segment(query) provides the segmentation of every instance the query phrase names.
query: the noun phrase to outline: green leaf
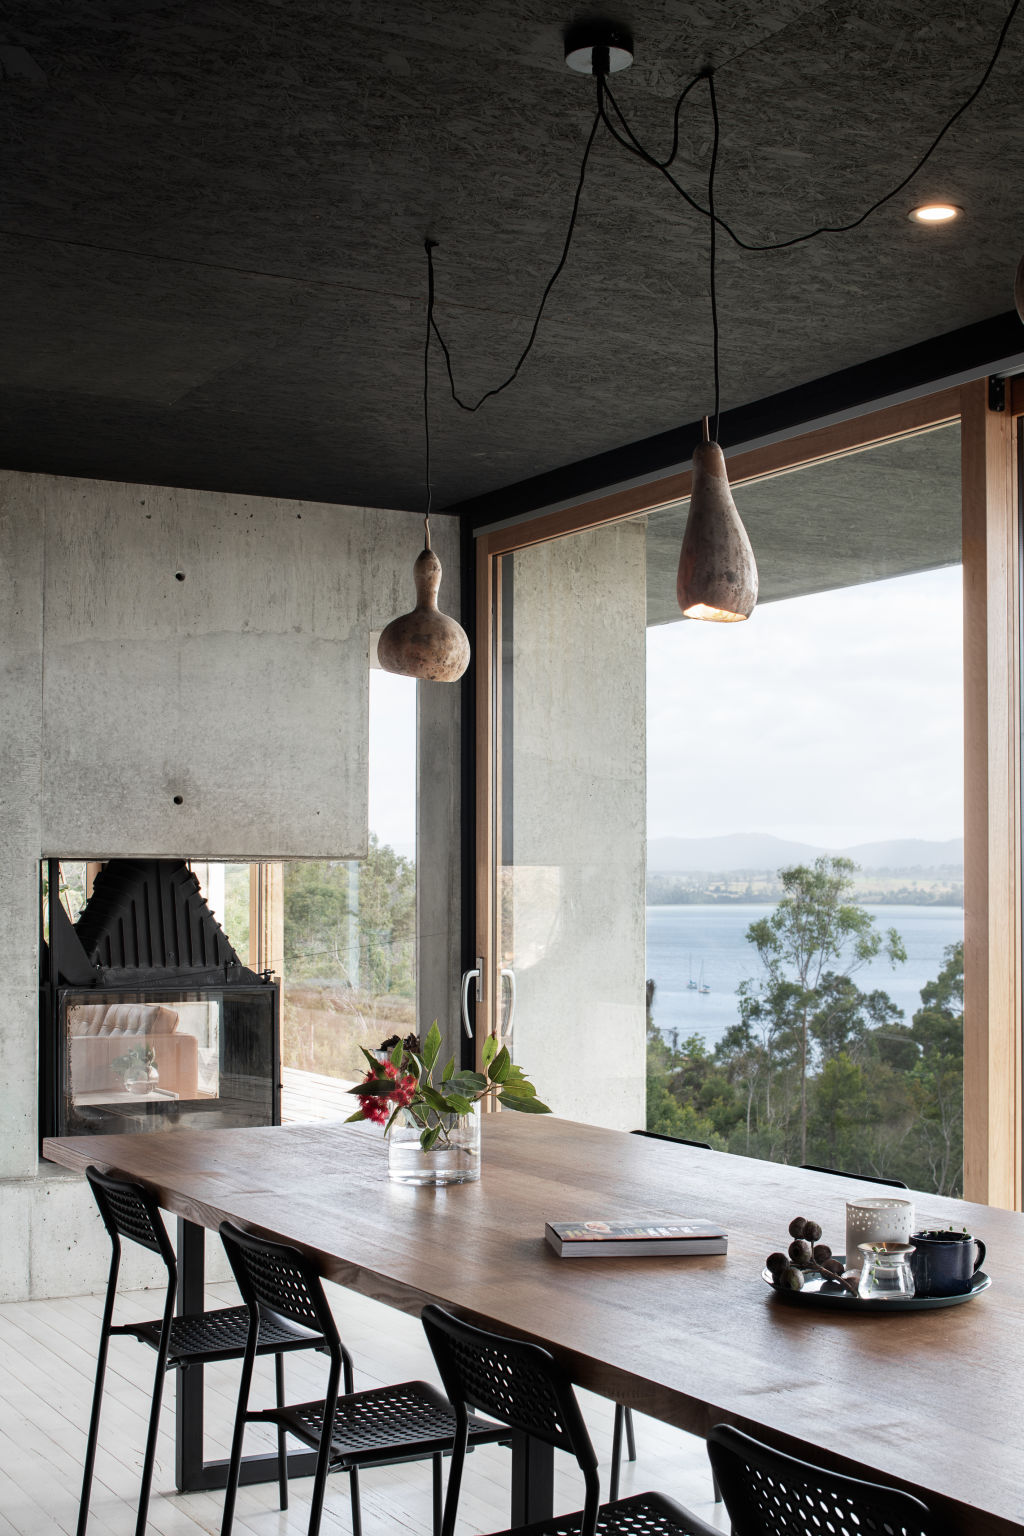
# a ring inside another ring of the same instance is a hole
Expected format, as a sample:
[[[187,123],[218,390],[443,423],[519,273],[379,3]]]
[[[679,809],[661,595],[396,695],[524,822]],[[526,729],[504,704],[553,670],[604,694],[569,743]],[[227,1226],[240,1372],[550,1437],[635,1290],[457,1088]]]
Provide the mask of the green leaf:
[[[442,1075],[442,1082],[448,1083],[453,1077],[455,1070],[455,1058],[453,1055],[444,1067]]]
[[[467,1071],[460,1071],[449,1080],[450,1087],[455,1091],[469,1096],[473,1096],[485,1090],[488,1086],[486,1077],[479,1073]]]
[[[401,1069],[404,1052],[404,1043],[400,1038],[394,1048],[391,1054],[390,1061],[392,1066],[396,1069]]]
[[[384,1132],[385,1136],[389,1133],[397,1118],[402,1112],[402,1106],[396,1106],[388,1120]]]
[[[533,1114],[547,1114],[552,1112],[549,1107],[536,1098],[525,1098],[512,1096],[503,1092],[498,1095],[498,1102],[512,1111]]]
[[[424,1074],[423,1064],[420,1058],[414,1053],[408,1052],[408,1064],[406,1068],[407,1075],[411,1075],[415,1080],[420,1081]]]
[[[364,1114],[362,1110],[358,1110],[347,1118],[343,1123],[350,1123],[364,1120],[365,1118]]]
[[[519,1097],[536,1097],[536,1088],[524,1077],[517,1078],[510,1076],[503,1085],[503,1092],[508,1095]]]
[[[378,1079],[371,1082],[364,1082],[348,1090],[348,1094],[356,1094],[362,1097],[388,1097],[394,1090],[394,1083],[389,1077],[382,1080]]]
[[[462,1116],[470,1114],[473,1107],[473,1101],[455,1093],[449,1093],[446,1097],[446,1103],[449,1112]]]
[[[421,1132],[420,1139],[421,1150],[427,1151],[431,1149],[439,1138],[442,1128],[438,1125]]]
[[[507,1047],[503,1046],[488,1067],[488,1076],[493,1083],[503,1084],[509,1077],[511,1069],[511,1061]]]
[[[382,1065],[379,1061],[369,1050],[361,1046],[359,1048],[368,1063],[371,1070],[377,1075],[381,1075],[383,1071]]]
[[[442,1040],[436,1019],[432,1024],[423,1045],[423,1061],[428,1075],[432,1070],[440,1053]]]
[[[424,1084],[421,1089],[424,1102],[437,1113],[443,1115],[451,1113],[448,1100],[444,1095],[430,1085]]]
[[[482,1052],[482,1063],[485,1071],[487,1070],[497,1051],[498,1047],[497,1037],[494,1035],[489,1035],[485,1041]]]

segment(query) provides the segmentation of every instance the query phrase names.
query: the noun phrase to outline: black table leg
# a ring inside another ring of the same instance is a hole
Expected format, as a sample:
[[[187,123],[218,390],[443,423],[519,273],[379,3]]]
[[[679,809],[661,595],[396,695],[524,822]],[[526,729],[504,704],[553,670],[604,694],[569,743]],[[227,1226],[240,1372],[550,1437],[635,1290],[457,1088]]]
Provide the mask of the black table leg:
[[[511,1506],[511,1523],[513,1527],[551,1518],[553,1511],[553,1449],[549,1444],[516,1432],[512,1439]]]
[[[178,1491],[185,1492],[225,1488],[227,1479],[228,1459],[206,1461],[204,1455],[204,1366],[195,1365],[176,1371],[175,1480]],[[205,1229],[179,1217],[177,1224],[178,1285],[177,1310],[179,1315],[205,1311]],[[240,1472],[240,1483],[245,1484],[278,1480],[278,1459],[276,1453],[244,1457]],[[316,1453],[305,1451],[288,1456],[289,1477],[312,1476],[316,1466]]]

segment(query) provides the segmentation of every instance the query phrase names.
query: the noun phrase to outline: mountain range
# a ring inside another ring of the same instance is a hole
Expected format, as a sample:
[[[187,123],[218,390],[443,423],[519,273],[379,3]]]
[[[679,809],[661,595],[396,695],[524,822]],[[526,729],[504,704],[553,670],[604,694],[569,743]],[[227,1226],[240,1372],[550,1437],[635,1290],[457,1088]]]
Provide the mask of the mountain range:
[[[841,855],[850,859],[863,870],[887,869],[905,871],[963,865],[963,838],[945,840],[901,839],[865,843],[845,848],[827,848],[759,833],[749,833],[703,838],[666,837],[650,839],[647,851],[648,873],[722,873],[740,871],[774,871],[787,866],[809,862],[823,854]]]

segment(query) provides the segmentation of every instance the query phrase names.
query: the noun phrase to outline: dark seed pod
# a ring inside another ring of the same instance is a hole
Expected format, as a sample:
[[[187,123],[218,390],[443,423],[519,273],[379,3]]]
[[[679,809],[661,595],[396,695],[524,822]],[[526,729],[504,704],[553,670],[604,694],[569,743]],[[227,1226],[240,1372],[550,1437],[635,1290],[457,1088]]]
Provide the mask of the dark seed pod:
[[[789,1233],[792,1238],[802,1238],[806,1235],[805,1230],[807,1226],[806,1218],[800,1217],[796,1217],[789,1224]]]
[[[838,1277],[843,1274],[843,1266],[841,1262],[834,1258],[830,1258],[822,1262],[821,1268]]]
[[[777,1276],[783,1269],[787,1267],[790,1261],[786,1255],[780,1252],[774,1252],[767,1257],[765,1262],[765,1266],[773,1276]]]
[[[799,1291],[803,1286],[803,1276],[799,1268],[789,1264],[778,1276],[776,1282],[780,1289]]]
[[[832,1257],[832,1250],[827,1244],[816,1244],[813,1249],[813,1259],[820,1265]]]
[[[805,1224],[802,1236],[812,1243],[818,1242],[822,1235],[822,1229],[818,1223],[808,1220]]]
[[[794,1264],[804,1267],[809,1266],[813,1261],[813,1255],[810,1243],[803,1239],[796,1239],[789,1245],[788,1254]]]

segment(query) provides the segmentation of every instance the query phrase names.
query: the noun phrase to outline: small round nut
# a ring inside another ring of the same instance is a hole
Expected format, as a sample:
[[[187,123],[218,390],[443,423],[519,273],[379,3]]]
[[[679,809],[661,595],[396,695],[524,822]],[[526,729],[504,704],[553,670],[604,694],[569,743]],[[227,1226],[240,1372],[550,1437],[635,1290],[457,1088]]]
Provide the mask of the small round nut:
[[[806,1221],[804,1231],[802,1234],[807,1240],[813,1244],[819,1241],[822,1235],[822,1230],[819,1224],[813,1221]]]
[[[821,1268],[827,1271],[834,1276],[839,1277],[843,1274],[843,1266],[841,1262],[834,1258],[830,1258],[821,1263]]]
[[[765,1266],[773,1276],[777,1276],[783,1269],[787,1267],[790,1261],[786,1254],[779,1252],[773,1252],[767,1258],[765,1262]]]
[[[823,1265],[825,1261],[832,1257],[832,1249],[826,1244],[816,1244],[813,1248],[813,1257],[816,1263]]]
[[[806,1219],[802,1217],[795,1217],[789,1224],[789,1233],[792,1238],[804,1238],[807,1224]]]
[[[780,1289],[798,1291],[803,1288],[803,1276],[801,1270],[793,1265],[788,1265],[778,1276],[776,1283]]]
[[[788,1254],[793,1263],[802,1267],[808,1267],[813,1261],[813,1253],[810,1243],[803,1239],[796,1239],[789,1245]]]

